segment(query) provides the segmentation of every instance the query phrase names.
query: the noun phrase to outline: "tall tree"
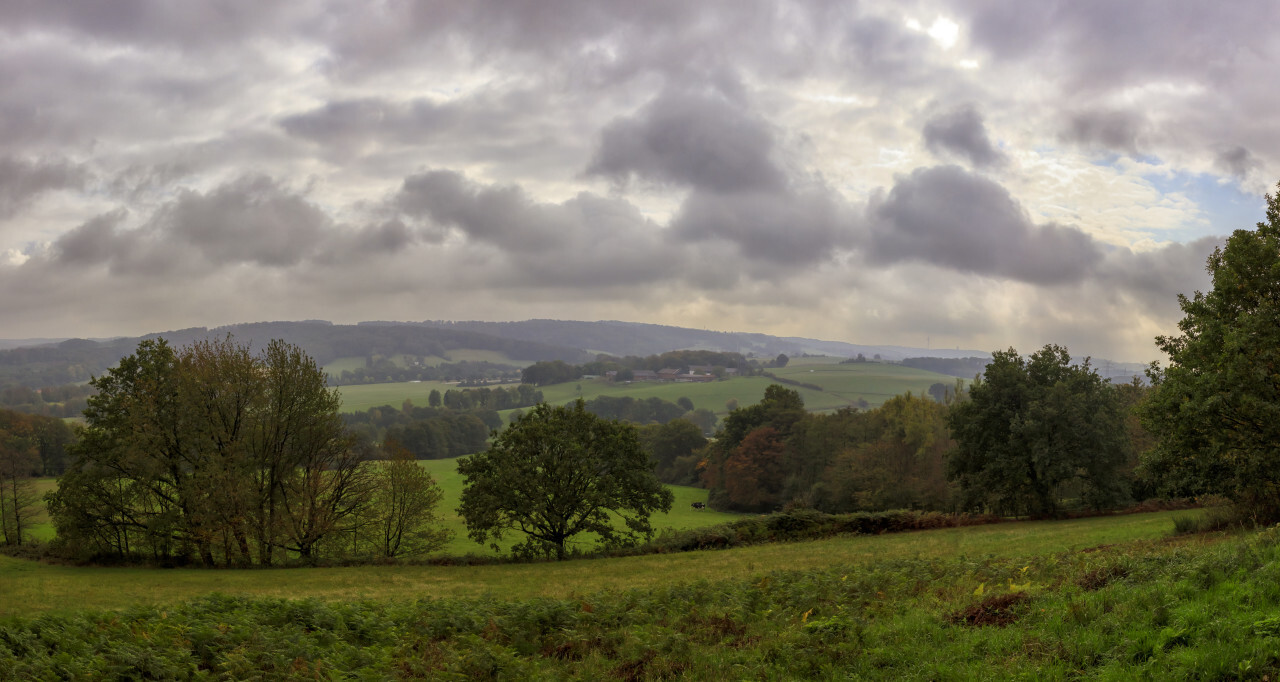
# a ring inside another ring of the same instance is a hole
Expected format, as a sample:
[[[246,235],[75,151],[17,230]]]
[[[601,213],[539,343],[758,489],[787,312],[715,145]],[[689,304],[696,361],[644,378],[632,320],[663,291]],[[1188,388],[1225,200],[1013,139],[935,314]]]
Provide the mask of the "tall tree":
[[[947,419],[957,446],[949,461],[948,475],[960,484],[966,507],[986,507],[1002,513],[1024,513],[1036,516],[1056,513],[1064,484],[1076,484],[1085,501],[1098,508],[1123,500],[1124,487],[1115,474],[1125,461],[1125,427],[1116,392],[1086,362],[1073,366],[1066,348],[1049,344],[1025,360],[1014,350],[996,351],[981,380],[972,383],[968,400],[954,406]]]
[[[34,523],[39,506],[32,473],[39,470],[40,463],[34,437],[28,428],[12,428],[8,430],[0,430],[0,542],[6,545],[19,545],[29,538],[28,531]]]
[[[393,440],[384,443],[383,450],[391,458],[371,464],[376,467],[374,491],[368,510],[371,529],[367,534],[377,556],[385,558],[422,555],[440,548],[448,541],[451,532],[438,526],[437,507],[444,494],[432,476],[416,462],[411,452]]]
[[[496,541],[512,530],[526,536],[513,550],[517,555],[567,557],[569,540],[582,533],[595,533],[604,546],[626,545],[652,536],[651,513],[670,510],[673,496],[655,477],[647,454],[641,446],[634,426],[598,417],[587,411],[582,399],[571,405],[553,407],[542,402],[498,434],[489,450],[458,460],[458,470],[465,480],[459,511],[476,542]]]
[[[1178,298],[1184,317],[1179,323],[1180,335],[1158,337],[1156,343],[1169,357],[1168,368],[1150,372],[1155,388],[1140,410],[1145,424],[1159,440],[1144,466],[1170,492],[1185,494],[1216,492],[1232,498],[1241,514],[1265,523],[1280,520],[1280,378],[1280,191],[1266,196],[1266,222],[1259,222],[1254,230],[1238,230],[1208,258],[1207,269],[1212,278],[1212,290]]]

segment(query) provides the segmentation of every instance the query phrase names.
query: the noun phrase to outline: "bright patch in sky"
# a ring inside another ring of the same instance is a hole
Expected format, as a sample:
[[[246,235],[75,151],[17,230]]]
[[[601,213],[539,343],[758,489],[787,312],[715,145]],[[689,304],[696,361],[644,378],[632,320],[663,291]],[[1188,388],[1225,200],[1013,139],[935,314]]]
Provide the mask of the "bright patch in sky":
[[[1180,194],[1195,202],[1206,215],[1207,224],[1191,224],[1167,236],[1181,241],[1189,241],[1201,237],[1213,235],[1226,235],[1238,229],[1253,229],[1265,212],[1265,202],[1263,198],[1241,191],[1237,184],[1212,175],[1201,173],[1174,172],[1170,174],[1155,174],[1143,176],[1163,195]]]

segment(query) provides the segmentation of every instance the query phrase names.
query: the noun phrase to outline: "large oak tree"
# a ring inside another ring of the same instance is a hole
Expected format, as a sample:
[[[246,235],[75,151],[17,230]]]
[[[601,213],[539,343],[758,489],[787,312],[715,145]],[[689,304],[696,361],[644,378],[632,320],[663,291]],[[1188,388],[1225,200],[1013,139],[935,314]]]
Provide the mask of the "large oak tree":
[[[498,434],[489,450],[459,460],[458,471],[465,478],[459,513],[463,516],[471,538],[481,543],[500,539],[513,530],[526,539],[512,548],[516,555],[567,557],[569,539],[584,533],[594,533],[603,546],[621,546],[652,536],[651,513],[669,511],[674,496],[656,478],[647,454],[640,444],[635,426],[594,416],[580,399],[570,406],[537,405]]]
[[[1156,387],[1142,408],[1143,424],[1158,437],[1158,444],[1144,464],[1170,494],[1221,493],[1233,499],[1242,515],[1264,523],[1280,520],[1280,191],[1267,197],[1266,222],[1259,222],[1254,230],[1238,230],[1208,258],[1207,269],[1212,278],[1212,290],[1178,298],[1185,317],[1179,322],[1180,335],[1157,337],[1157,344],[1169,357],[1168,368],[1150,372]]]
[[[1115,474],[1124,463],[1127,444],[1125,426],[1116,391],[1085,362],[1074,366],[1066,348],[1049,344],[1024,360],[1014,349],[995,352],[981,379],[971,384],[969,399],[953,406],[947,418],[956,446],[948,462],[948,475],[959,483],[966,507],[983,508],[1006,514],[1050,515],[1058,510],[1061,497],[1079,495],[1093,507],[1104,507],[1123,500],[1125,488]]]

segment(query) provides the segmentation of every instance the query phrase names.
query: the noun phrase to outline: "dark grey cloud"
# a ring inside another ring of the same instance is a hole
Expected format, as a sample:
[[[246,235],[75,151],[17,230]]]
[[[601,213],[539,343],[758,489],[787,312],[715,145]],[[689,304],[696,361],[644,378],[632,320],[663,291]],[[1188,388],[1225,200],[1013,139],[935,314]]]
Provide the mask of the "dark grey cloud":
[[[424,219],[436,227],[458,230],[473,246],[496,248],[497,263],[488,263],[485,276],[489,285],[534,288],[590,287],[604,290],[658,281],[677,275],[689,258],[669,244],[666,231],[644,217],[636,207],[622,199],[601,197],[585,192],[561,203],[536,202],[519,186],[481,185],[454,171],[440,170],[410,176],[390,201],[390,206],[410,218]]]
[[[72,0],[41,0],[36,2],[18,1],[0,3],[0,24],[10,31],[25,30],[48,30],[71,31],[82,37],[123,43],[154,44],[185,47],[231,42],[241,42],[282,27],[291,10],[287,6],[230,0],[212,3],[190,2],[172,3],[161,0],[117,0],[110,3],[83,4]]]
[[[787,270],[809,266],[832,259],[838,249],[850,245],[855,222],[853,210],[825,187],[816,187],[806,190],[748,194],[726,194],[696,191],[688,197],[672,221],[671,230],[681,242],[706,243],[713,249],[719,249],[721,260],[728,258],[744,267],[754,261]]]
[[[0,218],[10,217],[45,193],[61,189],[82,189],[89,175],[84,168],[64,160],[28,160],[11,156],[0,156]]]
[[[989,137],[981,114],[971,104],[932,116],[923,126],[923,135],[927,148],[935,154],[950,154],[967,160],[975,167],[984,168],[1004,165],[1007,161],[1006,155],[994,146]]]
[[[1152,250],[1137,252],[1126,249],[1117,249],[1108,255],[1098,274],[1101,281],[1118,292],[1133,297],[1149,309],[1154,309],[1171,316],[1178,313],[1177,294],[1191,296],[1196,290],[1203,291],[1211,287],[1211,280],[1205,268],[1210,254],[1225,241],[1221,236],[1209,236],[1185,243],[1170,242]]]
[[[1111,151],[1134,155],[1141,153],[1142,139],[1148,127],[1145,117],[1138,113],[1118,110],[1095,110],[1076,113],[1068,117],[1061,135],[1063,139],[1087,147],[1102,148]]]
[[[153,277],[183,275],[192,277],[241,266],[255,266],[270,270],[293,268],[312,261],[349,262],[365,256],[398,251],[422,239],[419,232],[394,219],[356,229],[336,224],[330,216],[305,198],[265,176],[253,175],[237,178],[206,193],[184,189],[176,198],[161,205],[137,226],[126,226],[127,212],[122,209],[102,214],[61,235],[50,247],[47,259],[53,267],[105,267],[113,274]]]
[[[908,176],[900,177],[888,194],[873,198],[868,210],[871,227],[871,257],[888,261],[917,260],[968,272],[1043,284],[1078,283],[1102,260],[1102,251],[1089,236],[1074,227],[1050,224],[1036,225],[1009,192],[995,182],[952,165],[918,169]]]
[[[405,179],[402,187],[393,200],[394,206],[406,216],[427,219],[441,227],[458,229],[470,239],[494,245],[504,250],[533,252],[562,249],[572,235],[566,229],[562,217],[553,205],[537,204],[518,186],[484,186],[470,181],[456,171],[438,170],[415,175]]]
[[[1064,77],[1077,92],[1086,93],[1160,76],[1197,74],[1229,80],[1233,64],[1251,52],[1264,53],[1271,49],[1271,28],[1280,17],[1280,7],[1267,0],[1245,0],[1229,3],[1193,1],[1171,3],[1160,0],[1113,2],[1106,0],[1049,0],[1029,4],[1018,0],[974,0],[957,4],[957,8],[968,8],[970,39],[1000,60],[1034,60],[1046,76]]]
[[[193,247],[213,264],[250,263],[275,267],[294,265],[311,254],[330,227],[329,217],[302,197],[291,193],[267,176],[254,175],[240,178],[205,194],[188,191],[156,213],[146,228]]]
[[[637,115],[612,122],[604,128],[598,149],[587,170],[587,174],[604,176],[623,183],[634,177],[651,182],[693,187],[712,192],[775,191],[784,185],[785,178],[772,157],[775,145],[775,134],[766,122],[755,116],[740,102],[735,102],[717,93],[667,92],[646,105]]]
[[[1237,178],[1244,179],[1253,171],[1261,167],[1262,163],[1249,152],[1245,147],[1239,145],[1218,151],[1215,159],[1217,167]]]
[[[127,216],[127,212],[121,208],[117,210],[96,216],[77,227],[62,234],[52,245],[52,255],[54,260],[59,263],[77,266],[91,266],[103,264],[119,258],[132,248],[129,237],[117,229]]]

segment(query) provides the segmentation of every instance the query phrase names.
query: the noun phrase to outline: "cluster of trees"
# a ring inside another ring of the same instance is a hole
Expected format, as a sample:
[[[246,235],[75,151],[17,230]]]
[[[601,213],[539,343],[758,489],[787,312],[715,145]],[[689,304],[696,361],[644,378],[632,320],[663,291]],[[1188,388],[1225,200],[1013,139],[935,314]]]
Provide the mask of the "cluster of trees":
[[[730,412],[707,453],[700,479],[708,486],[713,507],[749,512],[769,511],[790,503],[835,513],[897,508],[944,509],[951,508],[951,487],[946,478],[946,454],[951,445],[945,422],[946,407],[930,399],[909,394],[887,400],[882,407],[865,412],[850,408],[826,415],[805,412],[803,399],[793,390],[775,384],[766,389],[762,402]]]
[[[229,339],[197,342],[177,351],[162,339],[142,341],[135,352],[92,383],[97,390],[85,412],[86,426],[71,451],[72,460],[57,489],[47,497],[49,512],[64,550],[78,554],[212,565],[270,565],[294,556],[310,562],[327,555],[396,555],[411,547],[420,552],[439,543],[440,535],[420,531],[431,519],[420,512],[435,486],[417,466],[375,463],[377,448],[346,430],[338,414],[339,400],[312,359],[296,347],[275,340],[257,354]],[[405,503],[406,491],[415,491],[416,504]],[[394,534],[384,529],[398,526],[412,529]]]
[[[656,476],[662,482],[677,485],[699,485],[699,466],[709,441],[704,434],[708,431],[686,418],[678,418],[663,424],[649,424],[637,427],[641,445],[648,455]]]
[[[33,478],[40,476],[57,476],[65,467],[66,449],[74,440],[74,433],[61,419],[27,414],[0,408],[0,545],[23,545],[39,510],[39,498]]]
[[[65,384],[60,386],[46,387],[39,389],[18,385],[13,385],[0,390],[0,407],[24,413],[57,417],[75,417],[80,415],[87,403],[87,397],[93,393],[92,387],[82,384]]]
[[[1140,401],[1146,389],[1138,384],[1114,386],[1105,381],[1087,364],[1072,366],[1064,348],[1049,346],[1025,360],[1012,350],[999,352],[986,377],[966,392],[959,383],[940,400],[908,394],[896,397],[871,410],[846,409],[830,414],[808,414],[798,393],[779,385],[770,386],[760,404],[733,410],[705,452],[700,477],[717,509],[764,512],[791,504],[833,513],[904,508],[945,511],[978,510],[1009,514],[1052,515],[1065,504],[1102,508],[1125,501],[1147,484],[1135,471],[1138,453],[1150,436],[1126,414],[1126,407]]]
[[[455,410],[437,407],[417,407],[407,401],[399,410],[387,404],[356,413],[344,413],[341,417],[348,428],[367,440],[377,442],[395,441],[417,459],[444,459],[477,452],[485,448],[491,430],[502,427],[502,420],[496,411],[483,409]]]
[[[1121,475],[1130,448],[1119,389],[1102,379],[1087,361],[1074,366],[1065,347],[1049,345],[1025,359],[1012,349],[995,352],[981,379],[970,385],[968,399],[954,406],[946,418],[957,445],[948,462],[948,472],[960,484],[961,507],[988,509],[1004,515],[1046,516],[1056,513],[1063,498],[1075,498],[1096,509],[1111,507],[1129,498],[1129,481]]]
[[[530,384],[521,384],[516,386],[449,389],[442,393],[434,388],[430,393],[428,399],[429,406],[435,408],[442,407],[455,410],[484,409],[491,410],[501,410],[530,407],[543,401],[543,393]]]
[[[618,419],[640,425],[651,424],[665,424],[675,419],[683,418],[700,426],[708,434],[715,426],[716,420],[715,413],[705,408],[695,409],[691,400],[683,398],[674,403],[657,397],[639,399],[629,396],[599,396],[586,402],[586,410],[605,419]]]

